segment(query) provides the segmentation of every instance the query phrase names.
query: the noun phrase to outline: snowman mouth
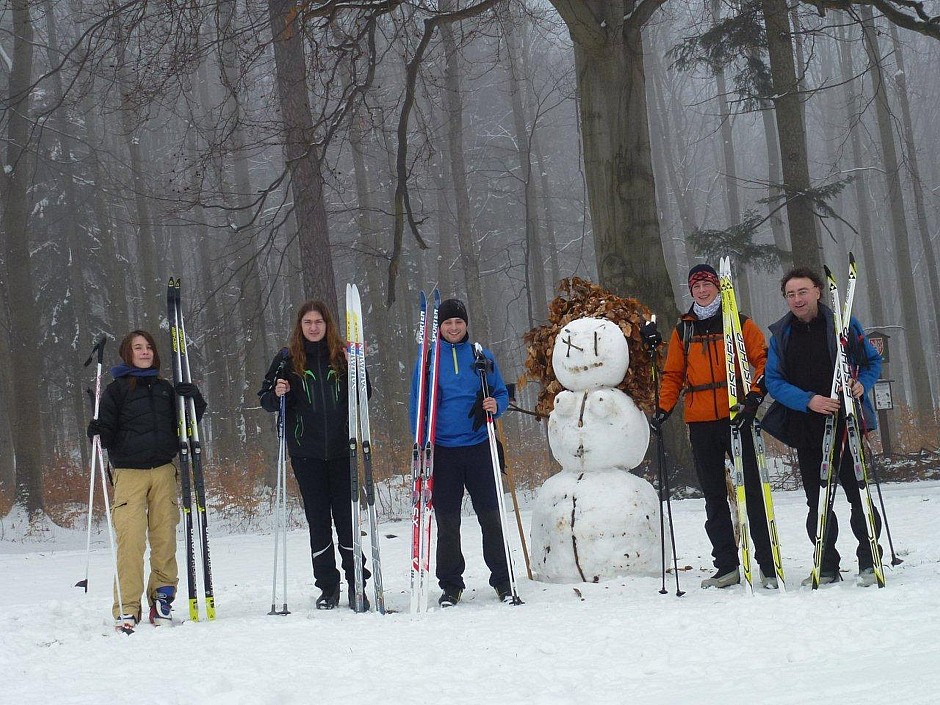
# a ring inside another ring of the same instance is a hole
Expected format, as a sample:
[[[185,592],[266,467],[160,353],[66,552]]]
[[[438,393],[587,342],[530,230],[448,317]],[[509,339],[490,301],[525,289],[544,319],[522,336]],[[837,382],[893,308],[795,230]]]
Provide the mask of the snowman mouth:
[[[571,372],[585,371],[603,366],[603,362],[598,361],[594,363],[583,365],[573,366],[569,368]]]

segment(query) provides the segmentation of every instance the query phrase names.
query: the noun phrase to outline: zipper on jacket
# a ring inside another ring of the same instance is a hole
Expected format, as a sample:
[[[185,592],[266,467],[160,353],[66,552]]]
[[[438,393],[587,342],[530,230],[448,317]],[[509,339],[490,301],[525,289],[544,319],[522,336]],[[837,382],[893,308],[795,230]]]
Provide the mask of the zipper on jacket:
[[[327,408],[325,387],[328,382],[327,376],[323,373],[321,356],[317,355],[317,368],[320,375],[320,380],[319,389],[322,403],[323,425],[324,453],[324,459],[329,458],[329,424],[327,416],[328,412]]]
[[[458,360],[456,352],[456,345],[451,345],[454,370],[455,375],[459,375],[459,371]]]

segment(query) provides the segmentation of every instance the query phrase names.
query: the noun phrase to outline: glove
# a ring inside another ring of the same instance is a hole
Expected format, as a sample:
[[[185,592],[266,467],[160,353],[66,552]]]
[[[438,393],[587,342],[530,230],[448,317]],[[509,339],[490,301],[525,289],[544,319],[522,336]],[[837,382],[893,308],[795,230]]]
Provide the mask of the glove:
[[[668,412],[658,407],[657,410],[649,420],[649,424],[652,431],[657,434],[661,434],[661,427],[671,414],[671,411]]]
[[[199,393],[196,385],[190,382],[180,382],[175,385],[174,389],[177,395],[186,398],[196,397]]]
[[[763,400],[763,396],[759,393],[755,391],[750,391],[745,397],[736,415],[731,422],[734,427],[740,429],[744,429],[750,426],[754,419],[758,409]]]
[[[107,429],[103,426],[102,422],[97,419],[92,419],[87,426],[86,434],[90,441],[96,436],[102,436]]]
[[[640,334],[646,346],[651,349],[659,346],[663,341],[661,334],[659,332],[655,321],[651,320],[645,323],[640,329]]]
[[[477,392],[477,397],[467,416],[467,418],[473,419],[472,430],[475,432],[480,429],[487,419],[487,414],[483,407],[483,395],[482,390]]]

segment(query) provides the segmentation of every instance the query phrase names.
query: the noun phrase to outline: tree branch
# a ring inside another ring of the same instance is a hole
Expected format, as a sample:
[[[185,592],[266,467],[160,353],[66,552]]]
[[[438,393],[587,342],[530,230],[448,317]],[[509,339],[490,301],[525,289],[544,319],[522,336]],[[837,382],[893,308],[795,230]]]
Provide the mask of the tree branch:
[[[395,287],[403,245],[404,222],[406,215],[411,231],[422,249],[427,249],[427,245],[421,237],[412,210],[408,190],[408,170],[407,163],[409,118],[414,105],[418,71],[438,25],[457,22],[480,15],[494,7],[503,0],[482,0],[476,4],[448,13],[439,13],[425,20],[423,34],[412,58],[406,65],[406,79],[404,100],[397,129],[396,185],[393,209],[394,219],[393,247],[388,272],[388,288],[387,303],[389,307],[395,302]]]

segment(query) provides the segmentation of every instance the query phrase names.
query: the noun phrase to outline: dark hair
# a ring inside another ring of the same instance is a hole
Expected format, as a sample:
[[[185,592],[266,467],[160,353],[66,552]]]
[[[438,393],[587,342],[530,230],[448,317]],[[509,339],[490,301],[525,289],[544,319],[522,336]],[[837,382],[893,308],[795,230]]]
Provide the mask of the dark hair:
[[[304,374],[304,368],[306,357],[304,346],[305,339],[303,334],[302,319],[308,312],[315,311],[321,315],[325,323],[326,329],[324,339],[329,350],[330,366],[337,374],[343,373],[346,369],[345,346],[344,339],[340,336],[335,322],[328,308],[324,302],[317,300],[310,300],[301,305],[296,316],[295,324],[288,342],[288,348],[292,359],[294,372],[302,378]]]
[[[161,363],[156,343],[152,335],[148,332],[143,330],[138,329],[130,332],[122,339],[119,348],[119,354],[122,360],[129,366],[133,366],[133,340],[137,337],[143,337],[153,350],[153,356],[151,368],[159,371]]]
[[[781,294],[785,296],[785,292],[786,285],[791,279],[798,278],[806,278],[811,280],[817,288],[822,289],[823,285],[822,279],[816,271],[808,267],[795,267],[788,271],[781,279],[780,284]]]

